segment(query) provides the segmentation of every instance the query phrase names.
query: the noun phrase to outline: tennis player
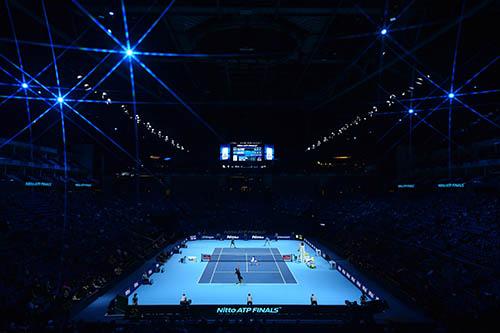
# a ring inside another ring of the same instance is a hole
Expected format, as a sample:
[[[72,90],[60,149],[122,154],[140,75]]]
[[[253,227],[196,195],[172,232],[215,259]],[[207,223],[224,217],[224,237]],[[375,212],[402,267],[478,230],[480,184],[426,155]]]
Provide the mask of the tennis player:
[[[236,248],[235,241],[234,239],[231,239],[230,246],[230,248]]]
[[[272,245],[270,243],[270,238],[266,236],[265,241],[264,247],[265,246],[270,245],[268,246]]]
[[[237,277],[238,281],[237,284],[242,284],[243,280],[243,278],[241,274],[240,270],[237,266],[235,269],[235,273]]]

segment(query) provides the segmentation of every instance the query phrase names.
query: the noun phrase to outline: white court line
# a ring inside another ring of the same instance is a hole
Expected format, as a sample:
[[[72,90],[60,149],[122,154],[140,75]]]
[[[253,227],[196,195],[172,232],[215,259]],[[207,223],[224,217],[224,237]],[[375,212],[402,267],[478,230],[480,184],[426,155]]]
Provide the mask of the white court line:
[[[295,276],[293,272],[293,270],[285,261],[285,264],[288,270],[291,274],[293,278],[295,281],[295,283],[291,282],[286,284],[299,284],[299,281]],[[280,254],[281,255],[280,249],[276,248]]]
[[[277,267],[282,279],[284,285],[285,283],[286,285],[286,282],[281,271],[281,270],[278,265],[276,261],[276,259],[271,249],[272,248],[268,248],[272,256],[273,256],[274,262],[276,266]]]
[[[261,273],[269,274],[272,273],[280,273],[277,271],[249,271],[247,272],[248,274]],[[231,271],[219,271],[216,273],[231,273],[231,274],[235,272]]]
[[[252,285],[259,286],[263,285],[276,286],[283,286],[284,284],[280,282],[272,283],[266,283],[252,282],[254,283],[249,282],[245,282],[244,286]],[[210,285],[214,285],[227,286],[235,283],[229,282],[231,283],[213,283]]]
[[[221,248],[221,250],[219,254],[219,257],[215,265],[211,278],[209,283],[212,283],[213,278],[217,268],[218,264],[224,248]]]

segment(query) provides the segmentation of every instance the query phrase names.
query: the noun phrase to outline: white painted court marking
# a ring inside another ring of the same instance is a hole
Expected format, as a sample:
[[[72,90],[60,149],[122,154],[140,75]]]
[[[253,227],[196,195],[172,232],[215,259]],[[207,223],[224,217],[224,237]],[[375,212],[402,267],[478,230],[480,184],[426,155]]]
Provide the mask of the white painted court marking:
[[[276,261],[276,259],[271,249],[272,248],[268,248],[272,256],[273,256],[274,262],[279,272],[281,277],[284,284],[286,284],[286,283],[280,268],[279,267]]]
[[[248,273],[254,274],[258,274],[262,273],[266,274],[275,273],[279,273],[276,271],[249,271]],[[231,274],[235,272],[231,271],[220,271],[220,270],[216,273],[231,273]]]
[[[221,248],[221,250],[213,271],[212,274],[211,278],[209,283],[212,283],[213,278],[216,271],[217,267],[219,263],[220,257],[221,259],[222,253],[224,248]]]

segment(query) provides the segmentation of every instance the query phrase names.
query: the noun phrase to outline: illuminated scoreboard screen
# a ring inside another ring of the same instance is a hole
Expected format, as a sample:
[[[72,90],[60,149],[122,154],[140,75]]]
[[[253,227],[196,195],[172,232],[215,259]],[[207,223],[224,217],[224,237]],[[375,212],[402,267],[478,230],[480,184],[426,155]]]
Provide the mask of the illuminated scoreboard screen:
[[[258,143],[249,143],[245,142],[243,143],[237,143],[225,144],[220,146],[220,161],[232,162],[239,163],[258,163],[266,161],[274,161],[274,147],[273,145]]]
[[[263,160],[263,150],[261,145],[253,144],[239,144],[233,146],[232,153],[232,161],[237,162],[259,162]]]

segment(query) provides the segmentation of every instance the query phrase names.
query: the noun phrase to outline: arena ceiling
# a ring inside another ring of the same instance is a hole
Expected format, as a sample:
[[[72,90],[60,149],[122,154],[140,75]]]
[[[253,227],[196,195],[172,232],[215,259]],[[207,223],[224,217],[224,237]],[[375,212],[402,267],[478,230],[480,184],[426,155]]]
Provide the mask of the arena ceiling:
[[[1,137],[61,146],[61,117],[64,113],[68,146],[78,143],[93,142],[131,158],[154,154],[164,154],[181,158],[216,158],[218,143],[241,140],[275,143],[278,156],[284,159],[312,159],[347,152],[367,159],[378,158],[402,144],[424,149],[450,145],[458,147],[468,142],[499,137],[498,41],[495,28],[500,6],[496,1],[416,1],[412,0],[362,1],[236,1],[151,1],[5,1],[0,6],[0,89]],[[134,122],[134,112],[140,119]]]

